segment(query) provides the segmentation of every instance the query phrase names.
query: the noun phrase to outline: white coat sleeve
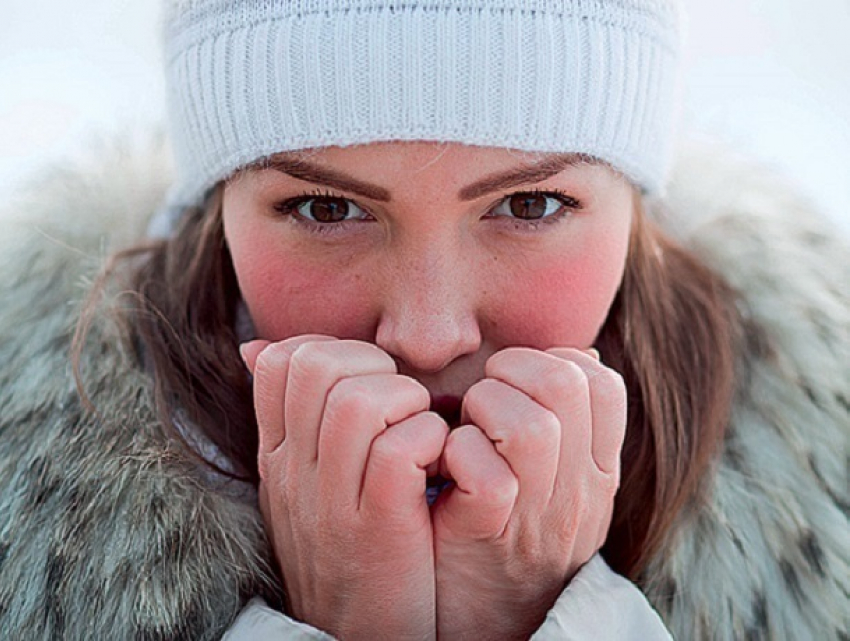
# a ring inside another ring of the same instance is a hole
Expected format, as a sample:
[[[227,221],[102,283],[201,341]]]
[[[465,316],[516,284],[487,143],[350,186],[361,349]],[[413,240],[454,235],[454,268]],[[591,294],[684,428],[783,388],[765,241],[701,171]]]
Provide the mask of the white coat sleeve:
[[[261,597],[255,597],[248,602],[221,640],[224,641],[333,641],[334,637],[308,625],[290,618],[283,614],[269,607]]]
[[[614,572],[598,553],[579,570],[547,615],[543,624],[532,637],[532,641],[670,641],[672,637],[659,616],[639,589],[628,580]]]
[[[533,641],[673,641],[658,615],[637,587],[623,577],[613,572],[598,553],[578,572],[550,610],[543,624],[532,637]],[[262,599],[257,597],[247,604],[223,638],[223,641],[291,641],[333,641],[333,637],[306,624],[294,620],[268,607]]]

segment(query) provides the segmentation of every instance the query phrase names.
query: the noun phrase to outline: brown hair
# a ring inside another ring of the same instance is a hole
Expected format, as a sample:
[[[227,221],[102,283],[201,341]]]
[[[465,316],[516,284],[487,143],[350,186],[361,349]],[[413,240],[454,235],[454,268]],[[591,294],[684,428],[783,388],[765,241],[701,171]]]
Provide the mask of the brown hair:
[[[701,500],[707,475],[728,421],[734,382],[734,357],[741,322],[737,314],[734,292],[696,257],[664,234],[645,212],[641,200],[633,224],[625,277],[596,343],[604,362],[622,374],[628,391],[628,428],[622,456],[622,477],[612,523],[603,553],[614,570],[635,581],[663,540],[674,519],[688,502]],[[222,217],[223,185],[218,185],[204,207],[186,211],[173,238],[121,252],[111,260],[95,290],[102,289],[109,275],[126,274],[136,305],[121,308],[145,366],[153,369],[157,409],[163,423],[180,436],[174,424],[176,412],[203,431],[236,466],[235,476],[257,483],[257,429],[250,384],[238,351],[238,339],[234,330],[240,294],[224,237]],[[77,364],[87,321],[84,314],[75,343]]]
[[[614,515],[603,554],[613,569],[635,581],[663,540],[685,504],[706,500],[705,492],[712,462],[728,425],[735,382],[736,359],[745,323],[738,311],[737,296],[724,279],[664,233],[644,211],[644,203],[640,200],[632,231],[624,279],[596,343],[605,363],[622,374],[626,384],[628,397],[627,431],[622,453],[621,484],[615,502]]]

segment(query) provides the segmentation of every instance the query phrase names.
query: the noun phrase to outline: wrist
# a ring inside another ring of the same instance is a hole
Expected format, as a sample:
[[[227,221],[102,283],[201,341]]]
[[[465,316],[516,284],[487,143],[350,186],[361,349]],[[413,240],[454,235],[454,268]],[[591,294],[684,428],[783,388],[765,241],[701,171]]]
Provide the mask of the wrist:
[[[479,640],[527,640],[542,625],[561,592],[560,583],[553,589],[530,593],[525,590],[506,589],[507,581],[497,586],[479,576],[472,580],[468,577],[456,581],[438,580],[437,605],[437,617],[438,637],[442,639]]]

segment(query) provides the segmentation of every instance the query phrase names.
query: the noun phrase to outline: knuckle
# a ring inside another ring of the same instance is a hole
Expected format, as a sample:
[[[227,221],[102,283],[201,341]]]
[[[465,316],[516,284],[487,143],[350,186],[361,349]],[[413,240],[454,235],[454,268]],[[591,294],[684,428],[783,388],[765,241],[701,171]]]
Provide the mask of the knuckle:
[[[578,386],[584,387],[587,386],[587,381],[584,371],[578,365],[571,361],[563,360],[551,362],[541,375],[541,386],[546,393],[555,394],[562,394],[565,390],[574,389]]]
[[[363,357],[375,365],[379,362],[382,370],[391,373],[397,373],[397,365],[394,359],[386,352],[375,344],[359,340],[346,339],[337,341],[335,345],[327,344],[323,346],[332,362],[338,360],[334,355],[337,350],[342,349],[350,357],[353,353]]]
[[[519,492],[519,484],[517,478],[508,471],[498,473],[494,473],[485,478],[481,478],[473,490],[482,504],[495,508],[511,506],[517,499]]]
[[[290,360],[290,370],[295,374],[310,377],[319,375],[331,368],[335,360],[328,347],[329,343],[323,342],[308,342],[298,346],[291,355]]]
[[[411,388],[412,389],[421,390],[427,394],[427,388],[421,383],[413,377],[401,374],[395,374],[394,378],[401,382],[402,384]]]
[[[395,378],[399,381],[402,386],[407,388],[410,392],[418,397],[426,407],[430,404],[430,394],[425,386],[415,379],[409,376],[396,374]]]
[[[409,449],[403,439],[400,438],[393,434],[392,430],[382,432],[374,441],[371,450],[371,457],[375,463],[385,466],[405,459]]]
[[[282,354],[280,346],[273,344],[262,350],[258,355],[255,362],[254,378],[259,380],[267,377],[273,374],[276,370],[280,370],[285,361],[285,354]]]
[[[459,427],[451,431],[448,437],[446,448],[447,452],[463,449],[465,445],[475,439],[480,430],[477,426],[467,424]]]
[[[464,465],[467,452],[474,441],[477,437],[478,428],[470,425],[464,425],[449,432],[445,443],[443,455],[448,466],[452,468]]]
[[[385,351],[376,345],[371,343],[360,342],[360,344],[375,354],[380,359],[384,361],[388,369],[393,372],[397,372],[398,370],[396,361]]]
[[[596,375],[593,380],[593,384],[600,397],[604,400],[612,402],[621,402],[625,405],[626,393],[626,385],[623,377],[617,372],[609,368],[605,368]]]
[[[494,388],[498,386],[498,382],[489,378],[484,378],[473,384],[467,391],[466,398],[472,397],[475,398],[479,398],[491,392]]]
[[[485,365],[485,371],[488,375],[501,369],[509,366],[527,348],[513,347],[508,347],[496,352],[490,356]]]
[[[328,393],[327,402],[327,413],[335,417],[344,417],[350,420],[362,419],[374,416],[379,411],[379,404],[372,390],[363,384],[356,378],[346,378],[336,383]]]
[[[477,489],[481,502],[492,507],[505,507],[513,505],[519,493],[519,487],[516,478],[512,476],[503,476],[488,483],[484,484]]]
[[[523,573],[529,572],[536,576],[540,576],[544,572],[551,567],[549,557],[553,554],[551,542],[544,540],[545,533],[527,523],[521,523],[516,528],[514,533],[515,539],[515,556],[522,561],[517,569],[521,572],[516,576],[517,580],[523,581]]]
[[[441,435],[444,441],[444,443],[450,433],[450,428],[444,419],[436,412],[428,410],[420,413],[408,420],[416,421],[418,428],[422,431],[432,431]]]
[[[490,395],[495,392],[500,385],[497,381],[485,378],[475,383],[469,388],[464,397],[464,403],[467,410],[473,412],[484,408],[487,404],[487,400]]]
[[[534,449],[546,449],[552,447],[560,441],[561,425],[555,414],[548,410],[544,410],[536,412],[526,420],[523,433],[517,437]]]
[[[466,432],[472,429],[477,429],[470,426],[461,426],[449,432],[446,441],[443,454],[449,466],[453,466],[460,456],[462,458],[463,443]]]
[[[602,472],[598,474],[598,490],[604,499],[612,501],[616,495],[620,484],[620,465],[618,460],[614,470],[610,472]]]

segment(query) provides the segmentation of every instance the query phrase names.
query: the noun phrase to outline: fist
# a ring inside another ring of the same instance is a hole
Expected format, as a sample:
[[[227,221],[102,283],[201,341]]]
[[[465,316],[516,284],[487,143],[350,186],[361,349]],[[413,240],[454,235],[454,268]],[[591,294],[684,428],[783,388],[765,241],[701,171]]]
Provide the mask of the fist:
[[[448,427],[438,415],[428,411],[430,396],[417,381],[397,374],[394,360],[373,344],[319,336],[302,336],[277,343],[253,342],[242,350],[254,378],[254,399],[260,434],[259,460],[261,509],[285,583],[290,614],[340,638],[374,638],[376,631],[387,638],[428,639],[435,637],[435,585],[432,530],[426,495],[426,469],[436,464],[444,448]]]
[[[463,400],[462,426],[450,433],[441,460],[441,474],[455,482],[434,504],[433,518],[436,559],[438,635],[453,638],[527,638],[539,625],[569,579],[600,548],[606,538],[620,476],[620,456],[626,425],[626,390],[621,377],[589,354],[574,349],[560,348],[545,352],[524,348],[510,348],[494,354],[486,364],[485,378],[471,387]]]

